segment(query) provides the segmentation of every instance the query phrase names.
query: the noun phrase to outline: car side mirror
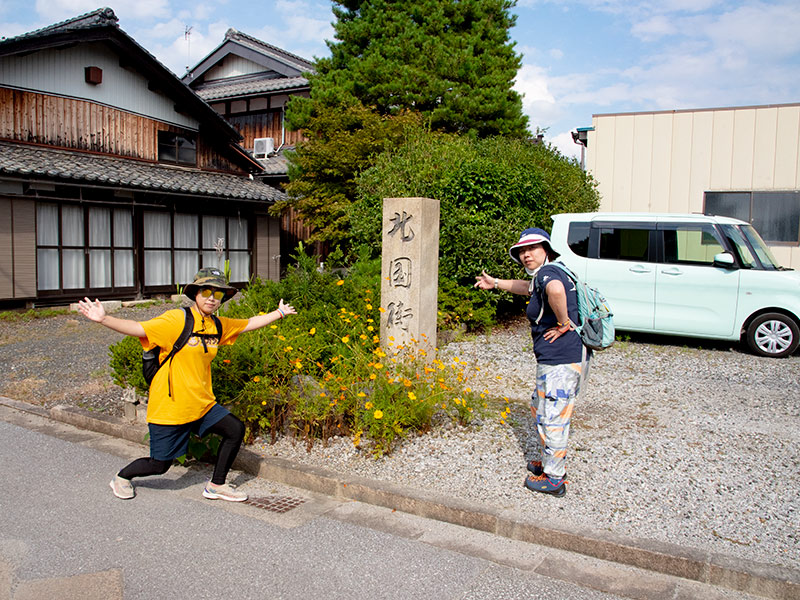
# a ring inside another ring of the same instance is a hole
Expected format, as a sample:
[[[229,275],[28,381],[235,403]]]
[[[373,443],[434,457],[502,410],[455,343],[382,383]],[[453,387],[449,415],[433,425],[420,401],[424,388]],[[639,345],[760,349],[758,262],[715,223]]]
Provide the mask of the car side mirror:
[[[735,260],[732,254],[727,252],[723,252],[715,255],[713,261],[714,266],[725,268],[732,269],[736,267]]]

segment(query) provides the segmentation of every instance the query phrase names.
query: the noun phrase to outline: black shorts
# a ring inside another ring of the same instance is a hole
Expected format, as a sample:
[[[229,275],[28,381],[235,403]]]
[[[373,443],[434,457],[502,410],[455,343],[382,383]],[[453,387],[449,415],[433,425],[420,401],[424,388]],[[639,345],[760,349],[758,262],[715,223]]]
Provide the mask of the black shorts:
[[[186,424],[176,425],[170,425],[148,424],[150,439],[150,456],[154,459],[164,461],[170,461],[187,453],[190,433],[194,433],[201,437],[205,435],[208,429],[213,426],[230,413],[227,409],[215,403],[212,407],[204,416],[197,420]]]

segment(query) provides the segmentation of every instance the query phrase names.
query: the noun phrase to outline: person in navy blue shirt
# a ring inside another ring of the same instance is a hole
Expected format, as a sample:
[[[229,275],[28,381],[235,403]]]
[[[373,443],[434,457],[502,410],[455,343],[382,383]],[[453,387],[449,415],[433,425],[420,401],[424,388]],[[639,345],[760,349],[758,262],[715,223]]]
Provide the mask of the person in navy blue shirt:
[[[550,263],[560,256],[552,247],[548,233],[538,228],[529,228],[522,232],[518,241],[508,250],[512,259],[523,266],[532,280],[503,280],[492,277],[484,271],[476,279],[475,287],[486,290],[497,289],[530,297],[526,313],[530,323],[537,365],[536,386],[530,405],[542,445],[541,460],[532,460],[526,465],[531,474],[525,478],[525,486],[532,491],[561,496],[566,493],[566,458],[571,418],[581,383],[588,371],[590,351],[585,348],[573,324],[578,322],[577,294],[574,284],[565,272]]]

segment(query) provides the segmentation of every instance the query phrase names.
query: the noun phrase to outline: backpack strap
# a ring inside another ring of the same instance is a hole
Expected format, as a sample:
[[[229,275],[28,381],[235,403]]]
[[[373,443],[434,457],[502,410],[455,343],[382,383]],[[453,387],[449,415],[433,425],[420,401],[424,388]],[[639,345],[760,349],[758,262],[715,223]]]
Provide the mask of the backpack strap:
[[[529,292],[536,292],[540,298],[540,313],[534,323],[538,325],[544,313],[544,292],[538,280],[535,274],[529,287]],[[572,280],[576,287],[576,292],[579,280],[576,275],[563,263],[559,261],[554,261],[542,266],[552,266],[564,272],[568,278]]]
[[[159,365],[159,369],[168,362],[170,363],[168,367],[170,370],[168,377],[168,393],[171,397],[171,362],[174,356],[188,341],[192,334],[194,326],[194,318],[189,307],[183,307],[185,319],[183,329],[177,339],[167,357]]]

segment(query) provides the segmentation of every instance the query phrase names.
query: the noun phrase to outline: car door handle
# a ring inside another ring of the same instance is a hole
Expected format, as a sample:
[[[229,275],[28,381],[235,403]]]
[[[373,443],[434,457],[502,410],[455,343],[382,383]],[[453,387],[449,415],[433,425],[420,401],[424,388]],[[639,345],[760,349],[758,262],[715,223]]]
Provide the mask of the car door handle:
[[[645,267],[640,265],[636,265],[628,270],[634,273],[650,273],[651,271],[652,270]]]
[[[661,272],[662,274],[674,276],[682,275],[682,272],[679,268],[674,267],[667,269],[663,269]]]

